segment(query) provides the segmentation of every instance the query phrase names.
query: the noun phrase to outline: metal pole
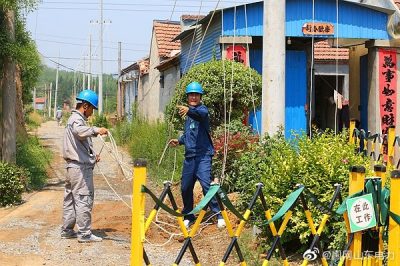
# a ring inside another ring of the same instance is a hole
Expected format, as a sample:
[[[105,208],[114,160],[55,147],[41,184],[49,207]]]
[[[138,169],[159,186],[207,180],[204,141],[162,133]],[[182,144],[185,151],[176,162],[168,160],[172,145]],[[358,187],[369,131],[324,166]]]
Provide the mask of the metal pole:
[[[88,89],[91,89],[91,69],[92,53],[92,36],[90,33],[89,44],[89,64],[88,69],[89,67],[88,72],[89,72],[88,75]]]
[[[117,97],[117,118],[120,119],[121,115],[122,106],[121,95],[121,80],[120,82],[121,74],[121,42],[118,42],[118,80]]]
[[[99,92],[98,113],[101,114],[102,114],[103,108],[103,27],[104,23],[103,18],[103,0],[100,0],[100,67],[99,86]]]
[[[265,135],[267,133],[272,135],[278,132],[280,126],[285,126],[285,59],[286,55],[285,38],[285,10],[286,2],[285,0],[275,1],[268,1],[264,0],[264,11],[263,54],[262,99],[262,134]]]
[[[84,56],[83,61],[83,67],[82,80],[83,78],[82,85],[82,90],[85,90],[86,89],[85,85],[86,87],[86,72],[85,74],[86,70],[86,59]]]
[[[48,113],[48,117],[51,118],[51,111],[52,95],[52,83],[50,83],[49,94],[49,98]]]
[[[36,87],[34,87],[33,98],[33,107],[35,113],[36,111]]]
[[[48,101],[49,97],[48,92],[47,84],[44,84],[45,88],[45,107],[43,109],[44,118],[46,115],[46,108],[48,108]]]
[[[59,62],[57,62],[56,80],[55,96],[54,97],[54,119],[56,119],[57,103],[58,86],[59,69]]]

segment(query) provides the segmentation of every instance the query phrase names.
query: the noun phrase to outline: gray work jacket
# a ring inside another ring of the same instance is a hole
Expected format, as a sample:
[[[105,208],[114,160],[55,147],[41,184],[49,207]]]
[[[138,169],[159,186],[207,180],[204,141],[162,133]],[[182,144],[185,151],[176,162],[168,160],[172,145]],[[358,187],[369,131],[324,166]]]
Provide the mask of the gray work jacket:
[[[77,168],[85,165],[94,167],[96,160],[96,155],[94,150],[92,141],[91,137],[99,135],[99,128],[95,127],[91,127],[86,125],[87,118],[77,110],[73,110],[71,115],[67,122],[64,135],[63,150],[63,157],[67,163],[67,167],[73,167]]]

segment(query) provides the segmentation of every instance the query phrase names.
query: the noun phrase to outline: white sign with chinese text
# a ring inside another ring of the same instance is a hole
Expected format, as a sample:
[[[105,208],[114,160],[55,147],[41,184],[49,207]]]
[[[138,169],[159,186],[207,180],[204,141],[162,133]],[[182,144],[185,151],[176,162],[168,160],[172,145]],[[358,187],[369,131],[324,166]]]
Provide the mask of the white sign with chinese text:
[[[368,194],[349,199],[346,201],[348,217],[349,217],[350,229],[351,233],[356,232],[371,228],[376,226],[376,220],[374,207],[373,202],[372,194]]]

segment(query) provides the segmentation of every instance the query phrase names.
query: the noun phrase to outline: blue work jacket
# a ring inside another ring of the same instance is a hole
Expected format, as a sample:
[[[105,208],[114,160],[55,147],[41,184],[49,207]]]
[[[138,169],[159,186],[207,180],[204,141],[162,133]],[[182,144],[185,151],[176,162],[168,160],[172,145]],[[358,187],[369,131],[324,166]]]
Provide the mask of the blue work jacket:
[[[212,142],[210,135],[210,124],[209,119],[208,110],[206,106],[202,104],[194,107],[193,106],[189,106],[185,123],[183,135],[179,139],[179,145],[185,145],[185,157],[188,158],[198,156],[207,155],[214,156],[214,150]]]

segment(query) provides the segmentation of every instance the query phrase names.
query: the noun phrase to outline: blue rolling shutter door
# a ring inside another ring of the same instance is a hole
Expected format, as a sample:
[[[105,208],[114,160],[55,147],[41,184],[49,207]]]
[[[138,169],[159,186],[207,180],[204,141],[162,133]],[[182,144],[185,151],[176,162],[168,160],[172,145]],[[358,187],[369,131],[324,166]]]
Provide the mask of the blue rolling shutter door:
[[[306,132],[307,121],[306,120],[305,106],[306,102],[307,82],[306,84],[307,66],[306,55],[305,51],[296,51],[286,50],[286,76],[285,83],[286,81],[285,116],[285,137],[290,139],[292,131],[296,133],[302,133]]]

